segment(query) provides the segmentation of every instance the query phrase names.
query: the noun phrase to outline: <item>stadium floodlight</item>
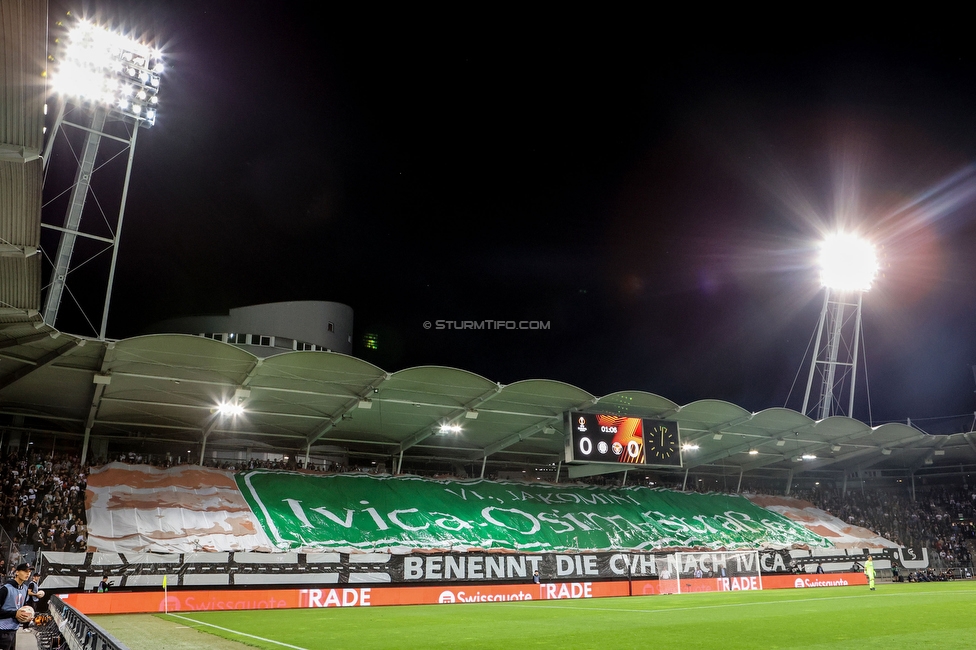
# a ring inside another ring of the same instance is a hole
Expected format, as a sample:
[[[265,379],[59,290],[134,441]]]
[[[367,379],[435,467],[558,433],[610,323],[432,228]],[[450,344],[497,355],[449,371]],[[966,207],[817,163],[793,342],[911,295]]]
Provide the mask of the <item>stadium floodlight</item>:
[[[148,45],[85,21],[81,21],[66,35],[59,59],[60,64],[52,77],[53,89],[63,96],[99,104],[108,109],[114,109],[146,126],[154,125],[159,100],[158,93],[163,66],[162,54]]]
[[[800,457],[804,460],[814,460],[818,457],[814,454],[804,454]]]
[[[824,289],[824,302],[817,330],[802,412],[819,420],[835,415],[845,414],[852,418],[858,365],[861,328],[861,310],[863,294],[871,288],[879,269],[878,257],[871,243],[849,232],[839,232],[826,237],[819,247],[820,282]],[[845,391],[848,397],[846,414],[839,410]],[[814,396],[814,377],[819,372],[821,382]]]
[[[159,89],[164,67],[163,54],[145,41],[138,40],[87,21],[74,21],[59,38],[50,77],[51,86],[61,105],[45,146],[44,159],[45,171],[52,160],[54,144],[63,127],[73,127],[85,132],[84,141],[79,150],[72,144],[72,158],[78,162],[64,223],[41,223],[43,227],[61,232],[56,254],[49,255],[53,266],[50,283],[43,307],[43,316],[46,323],[55,327],[69,272],[90,260],[72,263],[76,240],[79,236],[108,244],[112,251],[100,329],[95,332],[100,339],[105,339],[108,316],[126,200],[137,135],[141,128],[153,127],[159,114]],[[106,140],[127,143],[129,150],[116,225],[108,224],[110,237],[94,232],[86,232],[81,229],[86,200],[91,191],[91,176],[104,165],[96,162],[100,145]],[[78,115],[88,116],[86,123],[73,123]],[[66,104],[72,104],[77,110],[66,114]]]
[[[699,445],[692,443],[686,443],[682,445],[681,449],[684,451],[694,451],[700,449]]]
[[[455,434],[462,432],[462,428],[460,425],[442,424],[439,429],[439,433],[444,434],[454,433]]]
[[[843,233],[837,233],[826,238],[821,245],[819,260],[821,275],[821,282],[824,287],[838,291],[868,291],[877,274],[878,262],[874,247],[869,242],[854,235]]]

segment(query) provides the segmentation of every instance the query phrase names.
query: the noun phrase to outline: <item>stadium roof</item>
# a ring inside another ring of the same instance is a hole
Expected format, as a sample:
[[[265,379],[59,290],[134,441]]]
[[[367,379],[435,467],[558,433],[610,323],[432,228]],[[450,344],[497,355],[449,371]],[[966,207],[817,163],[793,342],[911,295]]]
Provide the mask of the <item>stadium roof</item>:
[[[0,10],[0,322],[41,320],[38,312],[40,292],[41,264],[39,249],[43,169],[41,154],[43,140],[45,89],[43,80],[47,61],[47,3],[36,1],[4,3]]]
[[[17,424],[7,429],[74,437],[100,437],[134,444],[143,441],[193,448],[269,451],[300,456],[339,447],[360,458],[387,459],[396,466],[402,456],[405,467],[431,461],[444,461],[476,475],[487,461],[493,469],[550,466],[564,460],[564,413],[573,409],[678,421],[683,442],[698,445],[698,450],[683,450],[683,467],[662,472],[720,473],[750,476],[826,476],[837,478],[856,470],[911,472],[958,471],[976,460],[973,432],[934,436],[902,423],[873,427],[845,416],[816,421],[790,409],[772,408],[754,414],[728,402],[705,399],[681,406],[662,396],[640,391],[623,391],[597,397],[580,388],[556,381],[535,378],[504,385],[456,368],[425,366],[389,372],[357,358],[331,352],[289,352],[262,359],[232,345],[190,335],[156,335],[106,342],[62,334],[41,323],[0,324],[0,416]],[[622,471],[620,465],[575,465],[567,469],[570,477]],[[246,410],[241,416],[221,416],[217,405],[238,400]],[[461,425],[460,433],[440,434],[443,424]]]
[[[727,402],[705,399],[681,406],[664,397],[640,391],[623,391],[600,397],[561,382],[534,378],[505,386],[464,370],[423,366],[390,373],[354,357],[325,352],[294,352],[261,359],[229,344],[193,336],[157,335],[112,342],[65,335],[40,322],[40,226],[47,28],[47,3],[43,0],[4,3],[0,15],[0,251],[0,420],[4,437],[15,431],[61,437],[116,439],[135,446],[142,443],[204,446],[301,454],[339,446],[363,457],[415,463],[429,458],[458,466],[533,467],[557,465],[564,456],[563,414],[571,409],[670,419],[679,423],[683,442],[699,445],[697,450],[683,452],[683,471],[785,477],[797,475],[842,477],[857,469],[914,473],[962,472],[976,461],[973,431],[933,437],[909,425],[891,424],[876,427],[838,416],[817,422],[789,409],[773,408],[754,414]],[[237,399],[246,407],[245,415],[223,419],[214,410],[220,402]],[[569,467],[571,477],[621,470],[617,465]],[[445,423],[461,424],[461,433],[441,435],[438,430]]]

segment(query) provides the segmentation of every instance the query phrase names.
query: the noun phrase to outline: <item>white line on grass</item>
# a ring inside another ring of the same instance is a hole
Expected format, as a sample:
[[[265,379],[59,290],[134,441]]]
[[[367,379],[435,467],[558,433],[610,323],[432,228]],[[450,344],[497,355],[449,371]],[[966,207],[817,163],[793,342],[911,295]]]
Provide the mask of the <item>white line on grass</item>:
[[[305,648],[285,643],[262,637],[245,633],[227,628],[200,621],[187,617],[171,613],[169,615],[201,625],[207,626],[237,635],[246,637],[298,650],[308,650]]]
[[[565,599],[566,605],[542,605],[543,601],[523,602],[508,602],[496,603],[500,605],[525,608],[530,607],[612,612],[649,613],[664,613],[705,609],[726,608],[762,605],[766,606],[781,603],[793,603],[864,598],[873,598],[894,597],[936,594],[940,596],[963,594],[972,596],[974,592],[915,592],[911,593],[891,594],[863,594],[847,596],[837,596],[750,602],[668,608],[644,609],[589,607],[575,606],[578,599]]]

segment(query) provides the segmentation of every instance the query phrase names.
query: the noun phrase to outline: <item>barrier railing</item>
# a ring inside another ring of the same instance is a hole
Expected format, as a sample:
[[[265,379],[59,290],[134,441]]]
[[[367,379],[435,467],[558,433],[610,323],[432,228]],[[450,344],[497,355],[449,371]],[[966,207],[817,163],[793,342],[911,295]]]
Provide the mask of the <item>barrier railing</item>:
[[[55,595],[49,600],[49,611],[66,645],[73,650],[129,650],[126,646],[83,614],[72,607]]]

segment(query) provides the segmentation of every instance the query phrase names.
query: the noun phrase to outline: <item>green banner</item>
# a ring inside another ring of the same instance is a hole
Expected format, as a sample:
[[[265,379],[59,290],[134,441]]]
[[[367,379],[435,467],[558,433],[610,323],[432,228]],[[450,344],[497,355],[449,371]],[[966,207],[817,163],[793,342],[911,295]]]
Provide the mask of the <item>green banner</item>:
[[[393,549],[502,549],[535,552],[551,551],[686,548],[728,549],[806,546],[829,547],[832,543],[776,513],[759,507],[741,496],[689,493],[639,487],[606,488],[475,480],[467,481],[433,480],[416,477],[381,477],[363,474],[315,475],[259,470],[237,474],[236,481],[273,543],[281,550],[307,548],[373,551]]]

